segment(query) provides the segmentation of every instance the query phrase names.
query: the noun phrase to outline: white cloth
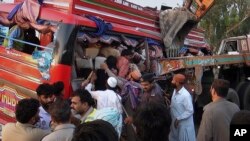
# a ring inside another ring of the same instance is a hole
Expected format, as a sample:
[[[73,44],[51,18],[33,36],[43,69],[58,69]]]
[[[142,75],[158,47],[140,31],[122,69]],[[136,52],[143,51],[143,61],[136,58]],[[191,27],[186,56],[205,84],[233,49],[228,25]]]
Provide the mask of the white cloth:
[[[170,105],[172,121],[170,130],[169,141],[194,141],[196,140],[195,133],[193,118],[193,109],[192,98],[189,92],[183,87],[177,92],[174,89],[173,95],[171,99],[171,105]],[[176,119],[179,120],[179,124],[177,128],[174,127],[174,123]]]
[[[39,112],[40,119],[39,122],[36,123],[36,127],[40,128],[45,130],[50,129],[51,115],[46,111],[44,109],[41,105],[39,108],[40,111]]]
[[[90,82],[85,88],[85,89],[89,91],[93,98],[97,100],[97,109],[99,109],[111,107],[117,109],[121,114],[122,112],[122,106],[120,102],[121,101],[121,97],[112,90],[106,89],[108,90],[102,91],[91,91],[92,85]]]

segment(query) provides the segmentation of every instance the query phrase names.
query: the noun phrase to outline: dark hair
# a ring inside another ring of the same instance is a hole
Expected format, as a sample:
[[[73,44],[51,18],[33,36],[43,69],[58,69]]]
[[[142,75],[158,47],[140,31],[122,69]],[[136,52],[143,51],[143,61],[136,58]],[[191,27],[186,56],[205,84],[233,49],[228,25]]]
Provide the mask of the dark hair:
[[[221,79],[215,79],[212,84],[211,87],[212,89],[213,87],[216,92],[218,96],[222,97],[226,97],[229,89],[230,83],[229,81]]]
[[[28,36],[26,35],[31,36],[35,36],[36,34],[35,35],[35,30],[32,28],[28,28],[30,29],[25,30],[25,35]]]
[[[240,111],[235,113],[232,119],[230,124],[237,125],[250,125],[250,111],[246,110],[242,110]]]
[[[32,98],[28,99],[29,98],[20,100],[16,106],[15,114],[16,116],[16,120],[21,123],[28,123],[31,119],[31,118],[35,116],[39,110],[40,103],[39,102],[37,99]]]
[[[44,84],[40,84],[37,88],[36,91],[38,96],[44,95],[47,96],[51,96],[52,95],[54,90],[53,91],[53,86],[47,83],[42,83]]]
[[[72,141],[118,141],[118,135],[113,126],[109,123],[103,120],[94,120],[96,121],[87,122],[82,124],[75,129],[73,136]]]
[[[112,68],[117,70],[116,63],[117,65],[117,58],[113,56],[108,56],[106,60],[106,62],[109,68],[112,69]]]
[[[151,47],[150,45],[149,50],[153,51],[157,51],[156,50],[152,45]]]
[[[58,123],[64,123],[69,122],[71,114],[71,109],[69,103],[66,101],[61,99],[57,99],[56,101],[52,103],[49,107],[49,112],[54,121],[56,121]]]
[[[123,51],[122,49],[121,56],[124,56],[133,55],[133,54],[132,50],[128,49],[124,49]]]
[[[64,83],[62,81],[58,81],[54,83],[53,82],[54,91],[54,95],[57,96],[61,96],[62,94],[62,92],[64,88]]]
[[[95,106],[95,102],[90,93],[86,90],[82,89],[79,89],[75,91],[73,95],[74,96],[78,96],[79,97],[81,102],[84,103],[82,102],[87,102],[89,106]]]
[[[168,136],[170,131],[171,119],[170,111],[168,107],[166,105],[152,101],[150,101],[145,103],[144,103],[138,107],[137,111],[134,116],[134,123],[136,127],[137,131],[137,135],[140,140],[143,141],[168,141]]]
[[[96,71],[97,80],[96,78],[95,85],[95,90],[106,90],[106,86],[104,85],[106,82],[108,78],[108,76],[106,72],[104,71],[106,70],[98,69]]]
[[[135,54],[135,55],[132,60],[133,63],[138,64],[142,61],[142,57],[138,54]]]
[[[154,80],[155,74],[153,73],[145,73],[147,74],[143,74],[140,80],[142,82],[147,82],[152,83]]]

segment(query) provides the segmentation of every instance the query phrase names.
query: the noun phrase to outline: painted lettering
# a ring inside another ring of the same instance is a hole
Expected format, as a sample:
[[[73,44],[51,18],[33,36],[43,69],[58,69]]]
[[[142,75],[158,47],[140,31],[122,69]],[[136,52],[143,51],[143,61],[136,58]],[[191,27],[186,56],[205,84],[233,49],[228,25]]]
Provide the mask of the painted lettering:
[[[6,95],[2,95],[2,102],[7,104],[11,106],[16,106],[17,102],[18,101],[14,98],[12,98]]]

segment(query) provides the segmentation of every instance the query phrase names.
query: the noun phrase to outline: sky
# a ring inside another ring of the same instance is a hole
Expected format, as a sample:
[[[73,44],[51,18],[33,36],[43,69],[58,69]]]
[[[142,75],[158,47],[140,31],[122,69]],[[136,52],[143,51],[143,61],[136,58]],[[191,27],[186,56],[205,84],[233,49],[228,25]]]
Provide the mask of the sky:
[[[163,5],[164,5],[172,7],[178,7],[182,5],[183,1],[184,0],[126,0],[136,4],[143,6],[149,6],[154,8],[156,5],[159,10],[162,4]],[[177,5],[178,3],[179,5],[179,6]]]

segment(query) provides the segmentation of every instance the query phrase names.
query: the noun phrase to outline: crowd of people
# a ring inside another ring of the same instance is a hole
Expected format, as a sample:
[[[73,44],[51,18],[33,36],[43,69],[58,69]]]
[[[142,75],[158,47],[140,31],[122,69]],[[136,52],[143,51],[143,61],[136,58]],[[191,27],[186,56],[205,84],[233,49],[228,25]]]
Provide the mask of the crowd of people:
[[[229,141],[230,127],[231,124],[249,124],[250,111],[241,111],[237,105],[226,100],[225,98],[228,92],[229,86],[229,82],[222,79],[215,79],[211,86],[210,92],[213,101],[204,107],[204,111],[199,129],[196,136],[196,133],[193,118],[194,111],[193,106],[192,96],[185,87],[185,75],[181,74],[175,74],[171,82],[174,89],[169,105],[165,100],[163,92],[158,84],[154,80],[154,74],[150,73],[143,74],[138,81],[131,81],[115,75],[108,78],[106,82],[106,90],[94,90],[93,84],[96,79],[96,75],[93,73],[83,82],[82,87],[75,91],[70,99],[64,99],[64,84],[60,81],[53,84],[44,83],[39,85],[36,90],[38,99],[28,98],[20,100],[16,107],[15,112],[17,123],[7,123],[4,127],[2,133],[2,141],[10,141],[14,140],[25,141],[117,141],[205,141]],[[103,64],[102,67],[107,72],[111,73],[107,65]],[[132,86],[141,88],[137,93],[132,91],[138,89],[131,89]]]
[[[139,59],[136,60],[135,52],[127,48],[121,51],[121,55],[113,56],[108,56],[109,51],[100,53],[94,58],[106,56],[106,62],[100,65],[100,70],[92,71],[82,83],[80,88],[74,91],[72,96],[68,99],[64,99],[64,83],[59,81],[52,84],[44,83],[39,85],[36,90],[37,99],[31,98],[26,98],[19,101],[15,108],[16,123],[7,123],[2,130],[2,141],[197,141],[229,141],[230,133],[230,125],[237,124],[250,124],[250,111],[240,111],[239,107],[235,104],[226,100],[227,93],[230,85],[228,81],[221,79],[215,79],[211,86],[210,92],[212,100],[209,104],[205,106],[200,126],[196,133],[193,116],[194,112],[193,98],[185,86],[186,80],[185,75],[180,73],[174,74],[171,82],[171,86],[174,90],[170,100],[156,81],[154,73],[142,73],[147,70],[145,64],[141,62],[143,54],[136,54]],[[3,45],[9,50],[13,48],[20,51],[30,54],[34,51],[36,47],[16,42],[12,38],[34,43],[39,45],[39,40],[35,35],[35,30],[22,30],[18,25],[14,25],[7,34],[11,39],[5,39]],[[157,65],[156,58],[161,58],[163,55],[161,50],[156,46],[149,46],[149,56],[151,61],[150,72],[157,72]],[[190,7],[193,0],[186,0],[183,8],[191,11]],[[196,0],[201,9],[205,8],[200,0]],[[99,75],[104,73],[106,75]],[[104,82],[100,81],[104,79]]]
[[[17,104],[15,112],[17,123],[9,123],[4,126],[2,133],[2,141],[10,141],[14,140],[25,141],[114,141],[196,141],[228,141],[231,121],[235,123],[247,123],[247,121],[239,116],[241,113],[239,107],[235,104],[230,102],[225,99],[227,95],[229,87],[229,82],[221,79],[215,79],[211,86],[210,92],[212,98],[212,102],[205,106],[200,126],[198,131],[196,130],[193,117],[194,113],[193,98],[185,86],[186,80],[185,74],[178,73],[173,75],[170,87],[174,90],[170,98],[166,95],[164,91],[157,82],[155,73],[146,73],[144,64],[134,58],[142,57],[128,48],[121,51],[121,56],[106,56],[100,52],[99,57],[104,56],[106,61],[100,64],[100,69],[91,71],[78,89],[75,90],[69,99],[64,99],[64,83],[59,81],[52,84],[44,83],[39,85],[36,90],[37,95],[37,99],[29,98],[23,99]],[[158,69],[154,59],[150,68],[151,72]],[[153,57],[156,53],[155,49],[150,49],[150,57]],[[243,111],[244,118],[249,118],[249,111]],[[34,31],[29,34],[33,35]]]

